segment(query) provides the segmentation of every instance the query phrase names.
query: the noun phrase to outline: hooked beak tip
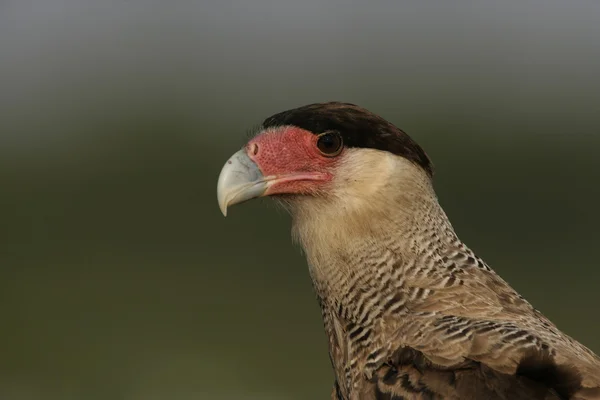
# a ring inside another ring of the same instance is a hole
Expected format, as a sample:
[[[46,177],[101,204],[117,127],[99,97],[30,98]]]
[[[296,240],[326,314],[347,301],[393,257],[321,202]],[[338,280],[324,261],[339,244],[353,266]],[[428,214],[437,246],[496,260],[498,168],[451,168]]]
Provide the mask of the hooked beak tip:
[[[227,217],[227,208],[232,205],[244,202],[251,199],[262,196],[267,189],[267,184],[258,166],[249,157],[244,149],[242,149],[231,156],[222,169],[218,179],[217,188],[217,196],[219,207],[224,216]]]
[[[227,204],[219,202],[219,207],[224,217],[228,216],[227,215]]]

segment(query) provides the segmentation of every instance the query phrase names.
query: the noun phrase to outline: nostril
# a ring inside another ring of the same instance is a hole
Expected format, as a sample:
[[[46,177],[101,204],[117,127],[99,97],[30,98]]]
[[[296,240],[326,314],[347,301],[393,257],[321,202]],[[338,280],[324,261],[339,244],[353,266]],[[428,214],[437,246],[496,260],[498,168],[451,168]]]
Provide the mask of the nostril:
[[[254,143],[251,145],[250,152],[252,155],[257,155],[258,151],[258,145],[255,143]]]

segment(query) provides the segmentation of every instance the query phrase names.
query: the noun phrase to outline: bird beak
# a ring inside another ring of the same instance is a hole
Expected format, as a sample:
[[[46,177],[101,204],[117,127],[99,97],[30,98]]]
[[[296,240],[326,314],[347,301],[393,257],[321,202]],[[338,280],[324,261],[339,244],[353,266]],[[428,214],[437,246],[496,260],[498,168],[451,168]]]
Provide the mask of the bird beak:
[[[228,206],[244,202],[264,195],[269,186],[258,166],[248,156],[245,149],[242,149],[229,158],[222,169],[218,178],[217,191],[217,195],[219,206],[224,216],[226,216]]]

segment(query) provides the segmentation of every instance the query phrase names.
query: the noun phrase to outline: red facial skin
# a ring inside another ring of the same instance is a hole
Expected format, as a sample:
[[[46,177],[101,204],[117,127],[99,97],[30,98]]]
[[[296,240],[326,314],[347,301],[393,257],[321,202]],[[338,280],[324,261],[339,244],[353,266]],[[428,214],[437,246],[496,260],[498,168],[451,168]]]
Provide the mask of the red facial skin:
[[[271,183],[265,195],[286,194],[314,194],[324,189],[332,179],[334,169],[341,154],[331,157],[324,155],[318,150],[317,144],[318,136],[310,132],[293,126],[286,126],[264,132],[247,143],[246,150],[248,155],[257,165],[263,174]]]

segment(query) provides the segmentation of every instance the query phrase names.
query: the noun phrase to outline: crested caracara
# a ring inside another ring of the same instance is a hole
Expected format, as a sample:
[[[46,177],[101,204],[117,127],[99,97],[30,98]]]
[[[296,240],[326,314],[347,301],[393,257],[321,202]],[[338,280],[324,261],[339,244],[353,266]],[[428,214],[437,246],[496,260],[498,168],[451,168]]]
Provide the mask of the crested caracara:
[[[335,377],[332,398],[337,400],[414,399],[600,399],[600,358],[587,348],[562,332],[512,288],[459,239],[438,201],[432,185],[433,165],[421,147],[400,129],[377,115],[351,104],[333,102],[305,106],[276,114],[264,120],[259,134],[227,161],[220,174],[217,191],[219,206],[224,214],[231,205],[262,196],[272,196],[288,208],[293,220],[293,237],[303,248],[320,305]]]

